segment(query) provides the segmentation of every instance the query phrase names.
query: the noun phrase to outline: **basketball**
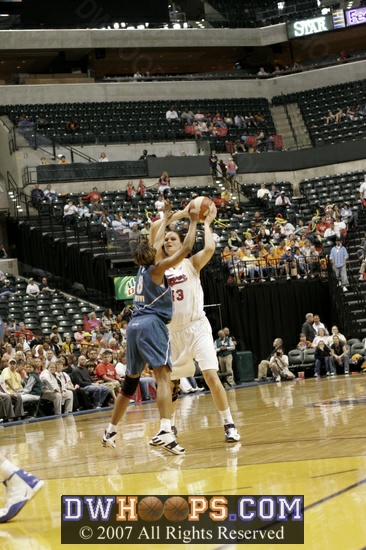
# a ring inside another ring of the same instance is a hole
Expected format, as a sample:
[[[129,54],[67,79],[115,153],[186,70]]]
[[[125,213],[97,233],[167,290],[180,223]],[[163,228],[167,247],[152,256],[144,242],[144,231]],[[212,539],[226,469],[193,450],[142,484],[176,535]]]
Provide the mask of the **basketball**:
[[[174,496],[167,499],[164,505],[164,515],[168,520],[176,522],[185,520],[187,518],[189,510],[188,502],[182,497],[178,496]]]
[[[144,498],[139,502],[138,507],[138,513],[141,519],[151,522],[154,521],[158,521],[162,517],[164,509],[162,503],[160,499],[154,496],[149,496]]]
[[[189,209],[194,208],[199,212],[199,219],[200,221],[204,221],[209,212],[210,207],[213,201],[209,198],[204,196],[205,197],[197,197],[191,200],[190,202]]]

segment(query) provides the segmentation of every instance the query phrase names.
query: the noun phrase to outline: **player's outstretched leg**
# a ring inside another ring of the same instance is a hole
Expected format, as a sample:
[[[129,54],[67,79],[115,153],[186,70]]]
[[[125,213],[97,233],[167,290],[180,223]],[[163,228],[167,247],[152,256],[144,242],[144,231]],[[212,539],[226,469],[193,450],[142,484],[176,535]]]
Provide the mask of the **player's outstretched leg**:
[[[43,486],[44,482],[33,475],[17,467],[8,460],[4,460],[0,466],[0,473],[5,478],[3,482],[5,486],[4,506],[0,510],[0,523],[4,523],[15,517],[18,514],[28,501],[32,499]]]

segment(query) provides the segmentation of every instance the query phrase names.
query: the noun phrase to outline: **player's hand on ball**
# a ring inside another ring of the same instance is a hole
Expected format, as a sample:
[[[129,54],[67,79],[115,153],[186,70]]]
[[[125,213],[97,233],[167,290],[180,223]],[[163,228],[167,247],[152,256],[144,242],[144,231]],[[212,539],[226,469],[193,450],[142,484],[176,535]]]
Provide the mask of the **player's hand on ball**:
[[[209,226],[212,222],[216,217],[217,213],[217,209],[214,203],[213,202],[210,206],[208,215],[207,216],[205,220],[205,224],[206,222]]]
[[[199,220],[199,209],[197,208],[192,208],[192,205],[188,213],[189,217],[191,222],[198,222]]]
[[[170,200],[169,199],[165,199],[164,201],[164,205],[162,208],[163,213],[165,218],[169,218],[172,214],[172,204]]]

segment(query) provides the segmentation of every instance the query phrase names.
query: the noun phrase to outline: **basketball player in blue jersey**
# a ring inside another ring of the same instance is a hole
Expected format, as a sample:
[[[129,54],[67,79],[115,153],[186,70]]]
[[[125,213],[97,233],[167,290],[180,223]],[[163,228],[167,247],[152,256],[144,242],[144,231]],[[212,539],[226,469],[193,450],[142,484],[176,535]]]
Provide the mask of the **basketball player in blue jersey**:
[[[103,446],[115,448],[116,444],[117,426],[138,386],[141,373],[147,363],[153,370],[157,385],[157,404],[160,416],[160,430],[152,440],[155,446],[160,446],[172,453],[179,455],[184,454],[185,450],[177,444],[171,425],[172,408],[170,375],[171,368],[169,336],[166,324],[172,320],[172,299],[171,290],[165,277],[165,271],[180,261],[192,250],[195,240],[196,227],[198,219],[198,213],[193,210],[189,213],[190,221],[190,227],[182,246],[177,253],[156,262],[157,251],[161,251],[164,240],[165,227],[170,221],[170,207],[164,207],[164,217],[157,233],[155,242],[156,248],[152,247],[147,240],[140,241],[134,253],[134,260],[140,266],[136,279],[135,287],[134,308],[131,320],[128,325],[126,337],[127,345],[127,367],[125,379],[120,393],[116,401],[111,421],[106,430],[102,442]]]
[[[209,227],[216,215],[216,208],[213,203],[204,222],[204,248],[192,256],[175,262],[165,273],[172,290],[173,306],[173,314],[172,321],[168,326],[172,351],[172,358],[173,368],[171,378],[175,383],[175,389],[173,393],[173,406],[175,411],[176,405],[176,391],[180,378],[194,375],[195,370],[194,359],[198,362],[206,383],[210,389],[214,403],[220,415],[225,430],[225,442],[235,442],[240,440],[240,436],[236,430],[229,406],[226,392],[218,376],[218,362],[213,340],[211,327],[207,319],[203,305],[203,292],[199,277],[200,271],[210,260],[215,250],[215,242]],[[174,231],[168,231],[165,237],[164,244],[165,254],[172,259],[182,247],[182,235]],[[153,223],[150,234],[150,239],[153,244],[155,237],[161,228],[161,221]],[[188,206],[185,210],[174,213],[169,223],[188,216]],[[172,422],[173,430],[176,435],[175,420],[175,413],[173,411]],[[153,439],[150,444],[154,444]]]

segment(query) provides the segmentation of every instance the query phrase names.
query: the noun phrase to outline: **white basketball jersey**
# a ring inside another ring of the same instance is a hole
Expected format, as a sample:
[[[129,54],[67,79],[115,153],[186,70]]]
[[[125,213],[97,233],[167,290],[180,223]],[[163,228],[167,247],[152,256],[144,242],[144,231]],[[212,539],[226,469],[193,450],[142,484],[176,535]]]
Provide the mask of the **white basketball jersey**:
[[[165,274],[172,291],[173,309],[172,321],[168,325],[169,330],[176,331],[186,327],[192,322],[205,317],[203,297],[203,291],[198,273],[192,264],[188,259],[184,259],[177,267],[168,269]]]

